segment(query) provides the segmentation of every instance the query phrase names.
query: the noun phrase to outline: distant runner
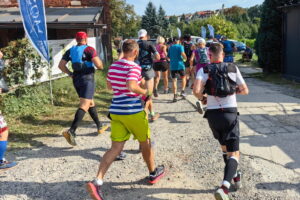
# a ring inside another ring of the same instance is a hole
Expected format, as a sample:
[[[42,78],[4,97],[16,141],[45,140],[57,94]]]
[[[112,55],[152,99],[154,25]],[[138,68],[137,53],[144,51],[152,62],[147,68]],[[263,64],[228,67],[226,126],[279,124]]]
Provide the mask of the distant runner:
[[[225,56],[224,58],[224,62],[231,63],[235,62],[234,61],[234,53],[236,50],[235,44],[231,41],[228,40],[227,37],[224,36],[222,39],[222,43],[224,47]]]
[[[181,95],[184,99],[186,96],[185,90],[186,86],[186,82],[185,67],[184,60],[188,59],[184,51],[184,48],[180,43],[179,39],[176,37],[173,38],[174,43],[170,48],[169,47],[168,56],[170,60],[170,68],[173,85],[173,91],[174,95],[173,102],[177,102],[178,98],[177,89],[177,75],[179,75],[180,76],[182,80],[182,84],[180,96]]]
[[[109,126],[103,126],[99,120],[97,110],[93,98],[94,97],[95,83],[94,76],[95,70],[94,65],[99,70],[103,69],[103,65],[94,48],[87,45],[87,41],[88,35],[84,32],[77,32],[76,37],[77,45],[68,50],[63,56],[63,57],[59,64],[59,69],[70,76],[73,80],[73,83],[80,100],[80,104],[73,121],[71,126],[69,130],[63,132],[63,135],[67,141],[70,145],[75,146],[76,144],[75,138],[76,136],[76,130],[79,124],[82,120],[87,111],[97,125],[98,134],[102,134]],[[73,73],[65,66],[70,60],[72,63]]]
[[[193,51],[190,61],[190,68],[192,68],[195,62],[196,64],[196,66],[194,68],[194,73],[197,74],[200,69],[207,66],[210,62],[209,53],[209,49],[210,48],[206,47],[206,43],[204,39],[203,40],[202,38],[197,41],[197,46],[196,50]],[[203,106],[200,100],[199,100],[196,102],[197,110],[200,114],[203,114]]]
[[[138,61],[142,69],[142,77],[145,79],[147,88],[152,92],[154,87],[154,81],[155,73],[153,67],[153,61],[152,56],[154,56],[155,60],[160,60],[160,56],[155,47],[150,41],[147,41],[148,39],[147,31],[145,29],[141,29],[138,33],[139,40],[138,42],[139,46],[139,50]],[[154,113],[153,102],[151,98],[148,103],[146,109],[148,109],[150,112],[151,121],[154,121],[160,117],[159,113]]]
[[[237,66],[233,64],[222,62],[224,58],[223,48],[221,44],[217,43],[212,43],[210,47],[211,60],[211,64],[199,70],[197,74],[196,80],[193,92],[196,97],[201,100],[203,104],[207,104],[207,110],[204,116],[207,120],[215,138],[219,141],[223,154],[223,158],[225,163],[224,176],[221,186],[215,193],[215,200],[229,200],[228,194],[232,179],[237,190],[241,187],[241,173],[237,170],[240,156],[239,147],[239,138],[240,134],[236,95],[236,94],[247,95],[249,92],[248,88]],[[207,99],[203,94],[204,89],[207,94]]]
[[[108,88],[112,89],[114,93],[112,103],[109,110],[111,121],[111,136],[112,144],[111,149],[106,152],[101,160],[99,170],[95,179],[87,184],[87,189],[93,199],[103,200],[104,196],[102,190],[103,180],[104,176],[112,163],[122,150],[127,140],[129,140],[132,135],[139,141],[143,157],[148,167],[149,175],[147,178],[149,183],[153,184],[159,181],[165,173],[165,169],[164,166],[155,167],[154,156],[154,152],[151,146],[150,135],[150,131],[146,113],[143,109],[142,103],[140,95],[148,96],[148,98],[152,95],[150,89],[142,89],[139,85],[142,79],[141,74],[141,67],[134,62],[138,54],[139,50],[137,42],[129,39],[124,42],[122,49],[123,55],[124,55],[122,59],[115,62],[110,66],[107,78],[107,82]]]
[[[189,83],[191,78],[193,79],[194,77],[193,68],[190,68],[190,61],[192,54],[193,50],[195,49],[194,46],[191,41],[191,36],[188,34],[183,37],[184,40],[182,44],[184,48],[184,51],[187,57],[186,62],[185,60],[186,76],[186,87],[189,87]]]
[[[168,86],[168,69],[169,67],[167,61],[167,47],[165,44],[165,40],[163,37],[159,36],[158,37],[156,43],[157,43],[156,48],[160,56],[160,60],[155,60],[154,63],[154,68],[153,66],[156,75],[155,77],[154,88],[154,92],[153,92],[155,97],[158,97],[158,87],[161,76],[161,72],[163,76],[164,86],[164,94],[167,94],[169,89]]]

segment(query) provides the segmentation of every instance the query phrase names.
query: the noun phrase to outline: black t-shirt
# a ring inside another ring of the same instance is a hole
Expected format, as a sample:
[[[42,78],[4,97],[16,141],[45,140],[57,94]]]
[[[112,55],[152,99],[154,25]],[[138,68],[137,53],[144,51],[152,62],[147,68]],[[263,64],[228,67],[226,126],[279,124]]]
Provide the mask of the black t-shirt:
[[[192,43],[184,41],[183,44],[185,53],[188,59],[189,60],[192,55],[192,48],[191,50],[192,46]]]
[[[152,54],[158,53],[157,52],[157,51],[153,44],[151,44],[151,42],[144,40],[140,40],[138,41],[139,47],[139,53],[138,60],[140,65],[152,65],[153,63]]]

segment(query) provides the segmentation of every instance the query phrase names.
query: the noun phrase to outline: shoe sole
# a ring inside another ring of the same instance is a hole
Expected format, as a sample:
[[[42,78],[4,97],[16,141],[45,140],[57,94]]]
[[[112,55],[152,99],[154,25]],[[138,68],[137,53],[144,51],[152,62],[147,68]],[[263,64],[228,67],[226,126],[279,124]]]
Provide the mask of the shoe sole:
[[[92,183],[87,183],[86,187],[88,192],[93,200],[103,200],[100,196],[100,198],[96,196],[95,197],[95,193],[97,193],[97,192],[93,186],[92,185],[91,187]]]
[[[98,134],[102,134],[109,128],[108,124],[107,126],[103,126],[99,131],[98,129]]]
[[[203,109],[200,104],[199,102],[196,103],[197,111],[201,114],[203,114]]]
[[[230,198],[223,198],[221,194],[217,193],[215,193],[214,196],[216,200],[230,200]]]
[[[72,143],[71,138],[68,132],[63,132],[62,134],[68,143],[73,146],[76,146],[76,143]]]
[[[149,179],[148,183],[152,184],[152,185],[156,183],[162,178],[165,176],[166,172],[165,170],[161,175],[158,176],[155,180],[151,181]]]
[[[5,171],[9,170],[17,166],[17,163],[16,165],[6,168],[2,168],[0,169],[0,173],[4,172]]]

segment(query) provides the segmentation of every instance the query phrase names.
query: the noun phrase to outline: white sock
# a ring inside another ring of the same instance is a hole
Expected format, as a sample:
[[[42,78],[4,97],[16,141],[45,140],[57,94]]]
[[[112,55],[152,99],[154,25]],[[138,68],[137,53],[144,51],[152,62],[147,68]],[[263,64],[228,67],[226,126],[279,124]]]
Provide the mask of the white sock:
[[[224,180],[222,183],[222,185],[229,189],[231,184],[227,181]]]
[[[103,185],[103,180],[97,178],[93,181],[97,184],[96,185],[100,186]]]

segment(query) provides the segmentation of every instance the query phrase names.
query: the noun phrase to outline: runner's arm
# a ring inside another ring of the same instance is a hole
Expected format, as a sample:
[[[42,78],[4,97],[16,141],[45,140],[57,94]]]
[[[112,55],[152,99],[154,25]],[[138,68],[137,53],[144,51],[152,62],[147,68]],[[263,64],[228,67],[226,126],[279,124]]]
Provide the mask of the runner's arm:
[[[181,55],[185,61],[186,59],[187,61],[187,57],[184,51],[183,53],[182,51]]]
[[[62,59],[59,64],[58,67],[61,71],[69,75],[70,76],[72,76],[72,72],[66,67],[66,65],[68,62],[66,60]]]
[[[245,84],[240,84],[242,85],[238,85],[238,87],[236,93],[242,95],[248,95],[249,94],[249,90],[247,85]]]
[[[106,84],[107,82],[107,89],[112,90],[113,90],[112,87],[111,83],[109,83],[111,82],[107,80]]]
[[[103,63],[99,57],[97,56],[93,58],[92,57],[92,61],[98,70],[102,70],[103,68]]]
[[[143,89],[139,86],[137,81],[133,80],[129,80],[128,82],[127,80],[127,88],[132,92],[137,94],[146,95],[144,96],[151,95],[147,93],[149,93],[148,90],[144,89]]]
[[[195,53],[193,52],[190,59],[190,67],[193,67],[195,55]]]

